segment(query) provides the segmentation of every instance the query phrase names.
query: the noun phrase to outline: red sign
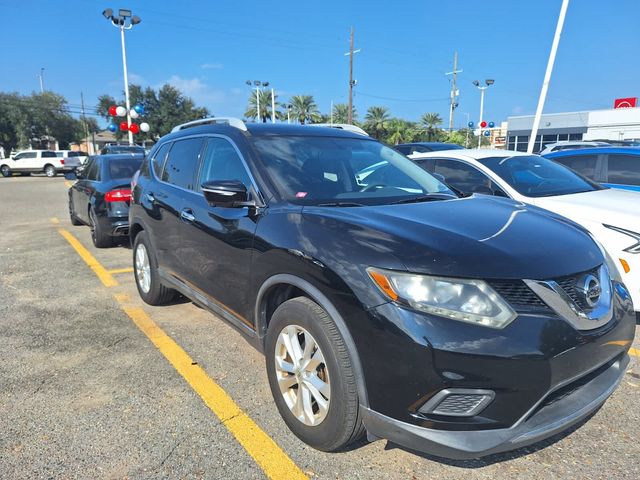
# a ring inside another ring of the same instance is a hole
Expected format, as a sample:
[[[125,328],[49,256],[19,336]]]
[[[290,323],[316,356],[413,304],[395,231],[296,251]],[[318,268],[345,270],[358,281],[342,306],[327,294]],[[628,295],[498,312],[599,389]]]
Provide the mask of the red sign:
[[[614,109],[625,108],[633,108],[637,106],[637,97],[630,97],[626,98],[619,98],[614,100]]]

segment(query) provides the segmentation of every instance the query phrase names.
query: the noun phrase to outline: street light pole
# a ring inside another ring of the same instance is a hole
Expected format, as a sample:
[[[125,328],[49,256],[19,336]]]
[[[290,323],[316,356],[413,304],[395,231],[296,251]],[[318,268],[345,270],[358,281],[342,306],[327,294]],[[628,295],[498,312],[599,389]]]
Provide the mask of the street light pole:
[[[271,113],[272,123],[275,123],[275,93],[273,88],[271,88],[271,95],[272,111]]]
[[[480,82],[477,80],[473,80],[473,85],[477,87],[481,92],[480,110],[479,121],[478,128],[479,126],[478,144],[478,148],[481,148],[481,143],[483,131],[482,123],[483,121],[484,99],[486,89],[495,83],[495,79],[485,79],[485,86],[480,86]]]
[[[130,30],[135,25],[140,23],[141,21],[140,17],[132,15],[132,10],[120,9],[117,16],[114,15],[112,9],[107,9],[102,12],[104,17],[111,21],[112,25],[120,30],[121,36],[121,41],[123,68],[123,72],[125,99],[127,121],[127,125],[131,127],[130,102],[127,63],[126,58],[125,35],[125,30]],[[133,145],[133,133],[128,127],[128,137],[129,145]]]
[[[44,73],[44,69],[43,66],[40,70],[39,78],[40,82],[40,88],[41,94],[44,93],[44,83],[43,79]]]

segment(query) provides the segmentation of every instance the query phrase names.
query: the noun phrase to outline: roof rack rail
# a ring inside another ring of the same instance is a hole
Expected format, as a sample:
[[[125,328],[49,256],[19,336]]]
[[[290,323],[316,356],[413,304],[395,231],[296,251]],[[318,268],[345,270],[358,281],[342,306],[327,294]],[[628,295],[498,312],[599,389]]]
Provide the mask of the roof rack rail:
[[[196,120],[175,126],[171,131],[171,133],[177,132],[184,129],[201,125],[221,123],[226,123],[233,127],[234,127],[243,131],[247,131],[247,128],[245,124],[241,119],[233,117],[210,117]]]

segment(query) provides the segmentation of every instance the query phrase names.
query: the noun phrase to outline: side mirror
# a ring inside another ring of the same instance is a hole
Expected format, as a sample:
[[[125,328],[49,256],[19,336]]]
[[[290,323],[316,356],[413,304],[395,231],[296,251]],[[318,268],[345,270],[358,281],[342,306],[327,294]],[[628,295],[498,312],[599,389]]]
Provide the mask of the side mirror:
[[[68,172],[64,174],[65,179],[70,180],[76,180],[79,178],[76,172],[71,171],[73,172]]]
[[[204,182],[201,186],[202,191],[208,203],[213,206],[232,208],[251,206],[255,206],[254,202],[249,202],[247,188],[240,180],[216,180]]]

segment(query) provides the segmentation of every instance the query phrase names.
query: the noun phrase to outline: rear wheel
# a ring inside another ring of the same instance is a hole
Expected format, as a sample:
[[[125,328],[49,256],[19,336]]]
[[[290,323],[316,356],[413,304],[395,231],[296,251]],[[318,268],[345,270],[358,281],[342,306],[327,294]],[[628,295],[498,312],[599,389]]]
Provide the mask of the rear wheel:
[[[44,169],[44,172],[47,177],[55,177],[57,174],[57,172],[54,166],[49,164],[47,164]]]
[[[8,165],[3,165],[1,166],[0,167],[0,173],[5,177],[10,177],[11,175],[11,171]]]
[[[133,260],[134,274],[138,291],[142,299],[148,304],[156,306],[167,303],[175,297],[175,291],[163,285],[159,277],[155,255],[150,245],[146,232],[142,231],[136,235],[133,245]]]
[[[90,225],[92,241],[97,248],[105,248],[113,246],[113,238],[106,233],[98,220],[97,216],[93,208],[90,208],[89,213]]]
[[[276,309],[269,325],[266,340],[266,363],[269,382],[276,405],[285,422],[295,435],[314,448],[325,451],[334,451],[343,448],[361,436],[364,432],[359,409],[359,401],[355,377],[346,345],[337,327],[324,309],[307,297],[299,297],[285,302]]]

